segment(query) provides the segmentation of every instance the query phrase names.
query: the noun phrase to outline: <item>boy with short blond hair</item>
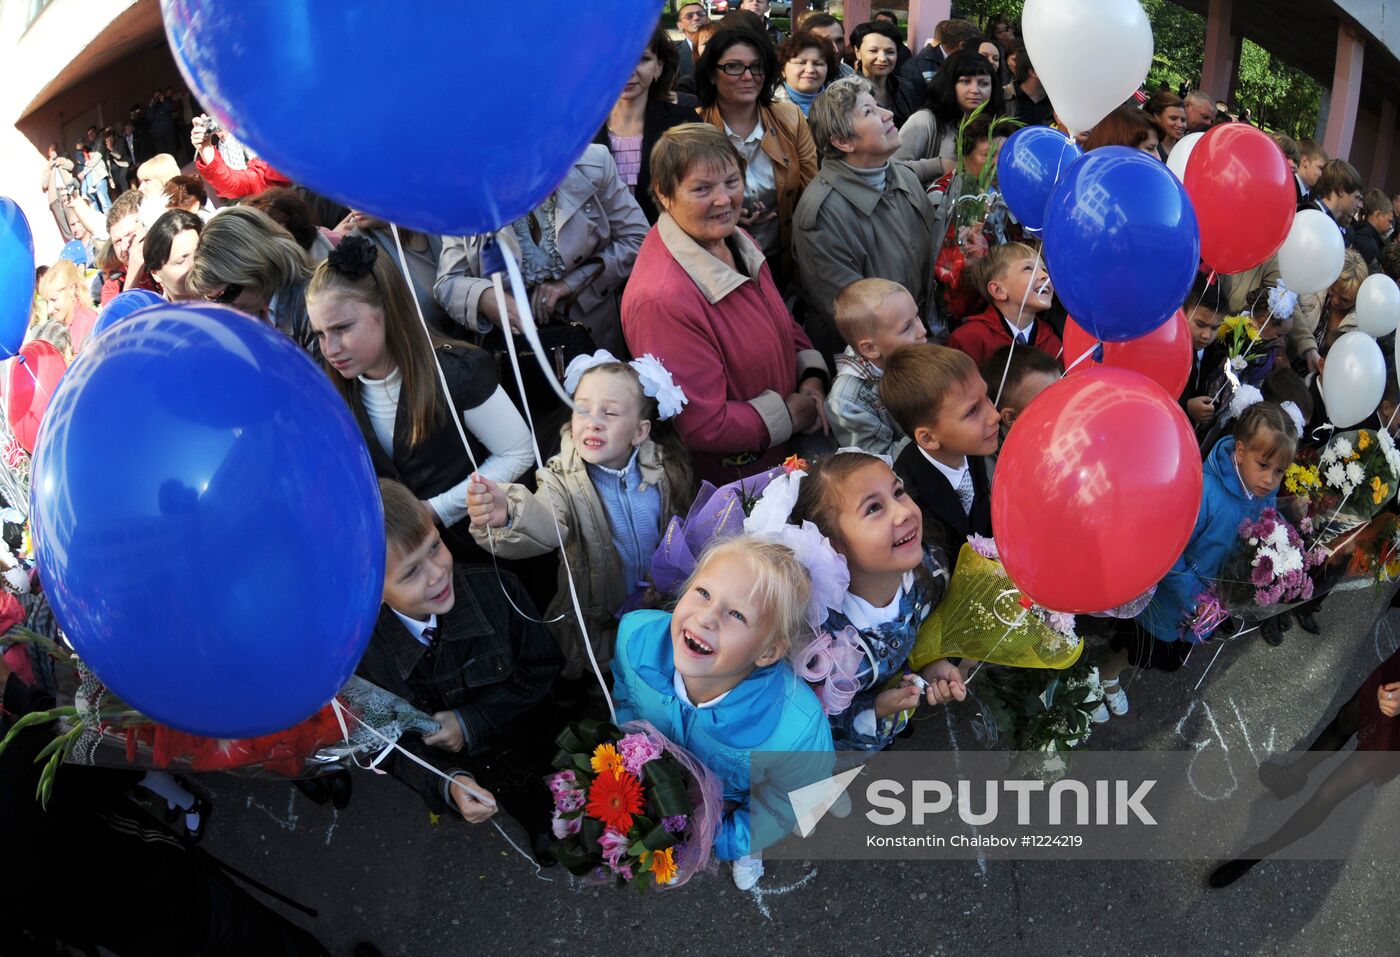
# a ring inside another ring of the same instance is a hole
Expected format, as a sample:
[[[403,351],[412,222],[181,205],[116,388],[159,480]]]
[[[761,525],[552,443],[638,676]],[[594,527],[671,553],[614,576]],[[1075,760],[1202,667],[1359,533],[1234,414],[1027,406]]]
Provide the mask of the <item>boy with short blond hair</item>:
[[[998,349],[1015,341],[1017,348],[1032,347],[1057,358],[1062,350],[1061,340],[1047,322],[1037,320],[1037,316],[1052,307],[1053,287],[1035,249],[1023,243],[1008,243],[990,248],[987,254],[970,266],[968,280],[978,295],[986,299],[990,305],[986,311],[966,318],[950,336],[948,345],[966,352],[979,367]]]
[[[991,457],[997,452],[1001,419],[988,394],[987,386],[969,355],[954,349],[925,343],[900,347],[887,361],[878,394],[893,418],[911,441],[895,462],[895,470],[924,515],[924,542],[941,547],[954,563],[961,545],[971,533],[991,537]]]
[[[854,281],[843,288],[835,302],[835,323],[848,348],[835,359],[837,374],[827,397],[828,420],[838,447],[851,447],[892,458],[897,457],[909,441],[882,404],[877,389],[886,360],[898,347],[926,341],[926,330],[913,297],[901,284],[878,277]]]
[[[551,865],[551,801],[543,779],[550,771],[554,733],[563,722],[549,694],[563,662],[552,635],[535,618],[534,606],[515,576],[484,566],[457,565],[425,505],[402,484],[381,478],[386,538],[384,601],[375,630],[356,673],[432,715],[442,729],[419,740],[405,736],[399,745],[439,768],[453,783],[407,760],[390,760],[385,769],[421,793],[435,814],[451,808],[472,824],[488,819],[498,803],[527,829],[537,862]]]

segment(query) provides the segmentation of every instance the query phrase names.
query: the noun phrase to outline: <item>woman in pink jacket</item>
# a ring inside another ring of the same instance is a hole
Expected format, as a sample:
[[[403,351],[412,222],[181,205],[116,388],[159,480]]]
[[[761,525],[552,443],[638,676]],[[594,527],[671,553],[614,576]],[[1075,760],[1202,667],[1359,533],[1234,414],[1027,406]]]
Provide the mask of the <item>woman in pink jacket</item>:
[[[663,212],[643,243],[622,301],[622,329],[630,352],[638,356],[651,352],[667,367],[690,400],[675,422],[681,437],[693,453],[697,477],[721,483],[759,472],[783,461],[792,436],[824,431],[825,363],[787,311],[760,249],[747,234],[737,229],[745,189],[744,161],[724,133],[710,125],[686,124],[666,131],[651,155],[653,191]]]

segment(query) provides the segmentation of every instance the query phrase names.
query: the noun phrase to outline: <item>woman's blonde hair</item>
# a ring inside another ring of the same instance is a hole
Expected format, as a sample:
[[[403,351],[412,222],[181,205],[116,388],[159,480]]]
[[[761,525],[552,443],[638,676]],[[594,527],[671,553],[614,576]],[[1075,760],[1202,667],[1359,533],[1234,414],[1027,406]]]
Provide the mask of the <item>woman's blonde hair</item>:
[[[367,239],[348,235],[341,246],[364,244],[367,255],[374,255],[372,269],[357,278],[333,266],[328,258],[317,266],[308,284],[306,296],[308,307],[318,299],[333,297],[360,303],[381,310],[387,349],[402,378],[402,394],[408,401],[409,445],[418,445],[442,420],[443,402],[439,401],[439,385],[432,350],[452,341],[430,330],[427,338],[417,317],[413,295],[397,266]],[[351,408],[358,408],[360,387],[358,378],[345,379],[321,356],[322,365],[337,389]],[[462,342],[461,348],[473,348]]]
[[[210,220],[202,232],[186,282],[192,291],[203,297],[228,285],[239,285],[268,300],[282,287],[307,280],[310,270],[306,254],[289,233],[261,211],[245,207],[232,207],[221,211]]]
[[[143,182],[149,179],[154,179],[160,182],[163,186],[172,179],[181,175],[179,164],[171,154],[161,153],[153,156],[142,163],[137,170],[137,183]]]
[[[1356,249],[1346,249],[1344,255],[1344,259],[1341,271],[1331,288],[1341,287],[1349,296],[1354,296],[1362,284],[1369,275],[1369,270],[1362,255]]]
[[[753,584],[750,597],[773,616],[773,630],[764,646],[763,654],[778,648],[785,657],[805,645],[806,613],[811,596],[811,580],[808,571],[798,560],[793,550],[782,544],[754,536],[740,535],[712,542],[701,555],[693,571],[681,590],[681,595],[689,592],[698,577],[709,563],[719,557],[734,555],[742,557],[747,564]]]
[[[38,285],[38,290],[41,297],[45,299],[58,292],[68,287],[82,284],[83,278],[81,273],[75,264],[65,259],[59,259],[45,272]]]

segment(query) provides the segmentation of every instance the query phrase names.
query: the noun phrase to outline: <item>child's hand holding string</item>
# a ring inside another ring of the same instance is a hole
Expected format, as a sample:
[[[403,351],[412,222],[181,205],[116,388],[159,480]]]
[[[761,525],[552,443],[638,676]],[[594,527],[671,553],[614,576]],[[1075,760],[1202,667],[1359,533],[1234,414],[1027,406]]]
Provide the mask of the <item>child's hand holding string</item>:
[[[477,473],[473,473],[468,484],[467,501],[468,513],[472,526],[484,528],[501,528],[506,525],[508,516],[508,498],[497,484]]]
[[[875,702],[875,713],[877,721],[917,707],[924,694],[913,674],[905,674],[898,685],[879,694]]]
[[[966,700],[967,692],[962,674],[957,665],[944,658],[931,663],[921,670],[920,675],[927,682],[926,697],[929,704],[947,704],[953,702]]]

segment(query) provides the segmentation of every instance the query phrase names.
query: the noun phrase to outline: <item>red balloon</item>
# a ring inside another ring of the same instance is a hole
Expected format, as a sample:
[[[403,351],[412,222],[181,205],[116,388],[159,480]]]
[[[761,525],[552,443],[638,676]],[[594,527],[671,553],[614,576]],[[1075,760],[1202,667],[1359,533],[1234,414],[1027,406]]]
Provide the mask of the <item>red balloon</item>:
[[[1187,545],[1198,514],[1202,491],[1202,463],[1192,430],[1176,399],[1143,375],[1122,369],[1096,368],[1060,380],[1039,395],[1015,421],[999,457],[992,492],[992,521],[1001,559],[1010,578],[1025,595],[1046,608],[1075,613],[1109,610],[1137,598],[1163,578]]]
[[[1071,375],[1097,367],[1121,368],[1140,373],[1150,378],[1171,395],[1179,396],[1184,389],[1192,368],[1192,342],[1184,311],[1178,310],[1173,317],[1154,330],[1132,341],[1104,343],[1102,362],[1092,356],[1071,370]],[[1070,317],[1065,323],[1063,358],[1067,367],[1093,348],[1097,340]]]
[[[1254,126],[1243,123],[1230,123],[1212,127],[1197,143],[1187,163],[1184,185],[1195,209],[1200,233],[1202,258],[1216,272],[1226,274],[1242,272],[1263,263],[1281,247],[1292,225],[1296,206],[1295,183],[1289,165],[1272,138]]]
[[[41,422],[50,400],[66,370],[66,363],[61,353],[46,340],[32,340],[21,348],[17,359],[10,364],[6,403],[7,418],[17,440],[24,449],[32,454]]]

